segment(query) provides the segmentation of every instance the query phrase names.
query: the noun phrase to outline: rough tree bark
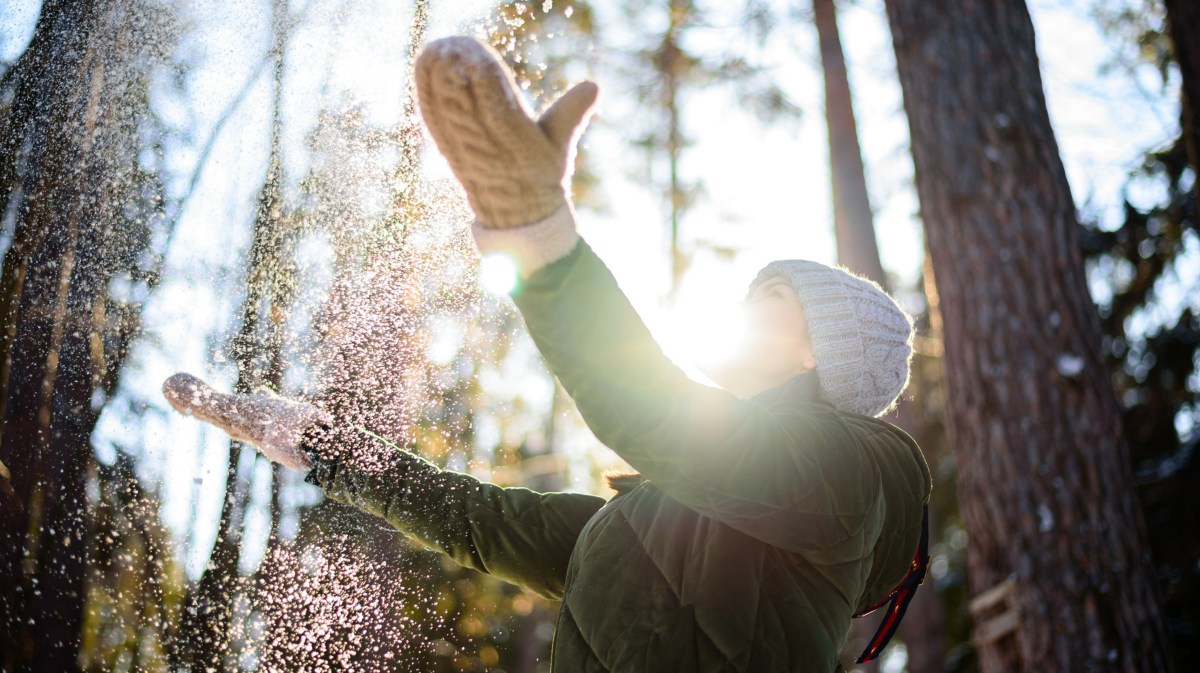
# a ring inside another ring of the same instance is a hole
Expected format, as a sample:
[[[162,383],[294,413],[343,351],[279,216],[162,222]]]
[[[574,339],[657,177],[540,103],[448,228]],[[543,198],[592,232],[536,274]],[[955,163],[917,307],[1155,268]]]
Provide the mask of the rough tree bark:
[[[930,252],[935,266],[944,325],[950,437],[956,449],[959,500],[969,537],[968,556],[975,642],[983,671],[1169,671],[1173,666],[1141,512],[1135,496],[1120,414],[1102,357],[1098,314],[1086,286],[1075,208],[1046,109],[1030,15],[1022,0],[887,0],[887,8],[910,128],[917,183]]]

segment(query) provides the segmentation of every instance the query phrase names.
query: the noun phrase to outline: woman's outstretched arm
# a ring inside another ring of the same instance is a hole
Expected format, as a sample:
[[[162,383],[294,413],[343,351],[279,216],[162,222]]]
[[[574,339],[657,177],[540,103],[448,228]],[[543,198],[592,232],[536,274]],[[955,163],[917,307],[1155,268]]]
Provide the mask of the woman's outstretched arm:
[[[314,467],[305,480],[321,486],[329,498],[380,516],[398,530],[428,548],[446,554],[457,563],[525,587],[546,598],[561,599],[568,561],[582,527],[607,501],[601,497],[578,493],[555,492],[543,493],[520,487],[501,487],[466,474],[442,469],[409,451],[385,446],[375,439],[380,450],[368,460],[322,460],[322,452],[310,447],[308,454],[314,458]]]
[[[505,488],[465,474],[443,470],[415,454],[358,427],[337,424],[332,415],[303,400],[285,398],[264,389],[252,394],[224,394],[195,376],[180,371],[163,382],[163,395],[176,410],[222,428],[234,439],[247,442],[272,461],[295,469],[308,470],[306,481],[321,486],[330,498],[378,515],[415,540],[461,564],[526,587],[548,598],[560,598],[563,591],[568,562],[582,527],[607,501],[595,496],[571,493],[539,493],[526,488]]]

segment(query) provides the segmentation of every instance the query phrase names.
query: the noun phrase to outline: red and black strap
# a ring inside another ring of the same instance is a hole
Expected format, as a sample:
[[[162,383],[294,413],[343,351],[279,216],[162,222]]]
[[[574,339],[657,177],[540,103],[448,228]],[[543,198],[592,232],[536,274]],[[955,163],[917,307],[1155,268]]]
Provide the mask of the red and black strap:
[[[928,547],[928,503],[923,508],[922,530],[919,545],[907,575],[888,596],[878,603],[864,611],[852,616],[856,618],[869,614],[890,601],[885,617],[863,653],[856,659],[856,663],[866,663],[876,658],[889,641],[896,630],[918,586],[923,582],[929,562]]]

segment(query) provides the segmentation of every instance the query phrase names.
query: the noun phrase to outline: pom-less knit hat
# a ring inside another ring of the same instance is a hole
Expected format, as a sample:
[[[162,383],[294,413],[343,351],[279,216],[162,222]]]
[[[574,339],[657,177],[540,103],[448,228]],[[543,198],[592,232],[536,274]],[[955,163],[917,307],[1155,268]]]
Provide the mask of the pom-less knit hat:
[[[912,318],[876,283],[841,267],[834,268],[811,260],[778,260],[770,263],[759,272],[750,286],[750,291],[769,278],[781,275],[790,281],[799,298],[811,338],[819,383],[824,396],[837,408],[874,417],[889,411],[908,383],[914,331]]]

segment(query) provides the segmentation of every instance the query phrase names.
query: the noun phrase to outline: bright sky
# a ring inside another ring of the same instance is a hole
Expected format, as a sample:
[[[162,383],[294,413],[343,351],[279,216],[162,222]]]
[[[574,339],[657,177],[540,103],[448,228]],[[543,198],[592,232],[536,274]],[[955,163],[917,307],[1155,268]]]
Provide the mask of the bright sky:
[[[600,173],[608,214],[580,210],[580,228],[673,357],[686,367],[691,337],[712,328],[717,306],[739,300],[758,267],[775,258],[805,258],[834,263],[827,154],[815,30],[801,24],[765,45],[778,81],[806,111],[795,124],[765,129],[725,94],[692,95],[685,101],[687,132],[698,142],[685,156],[686,178],[703,180],[707,195],[684,220],[684,242],[700,237],[745,248],[730,262],[699,254],[681,292],[679,309],[669,315],[659,304],[668,284],[666,203],[643,187],[645,158],[628,147],[624,119],[627,85],[602,73],[594,73],[606,96],[582,147]],[[229,388],[234,370],[212,354],[222,332],[231,328],[240,294],[235,287],[253,213],[253,199],[265,170],[269,90],[262,76],[220,135],[169,254],[166,280],[145,308],[145,323],[156,327],[135,352],[120,395],[105,412],[95,441],[103,458],[117,444],[144,450],[146,476],[162,483],[166,519],[178,536],[194,530],[193,550],[210,546],[218,511],[227,437],[170,411],[158,393],[159,382],[177,370],[193,371]],[[1115,47],[1105,43],[1082,0],[1032,0],[1031,4],[1051,115],[1077,203],[1115,218],[1126,174],[1145,149],[1165,143],[1176,131],[1176,87],[1161,91],[1152,72],[1098,74]],[[292,177],[301,173],[305,141],[322,99],[338,99],[342,91],[365,105],[370,120],[383,123],[396,120],[403,91],[410,5],[393,0],[309,1],[312,8],[291,43],[285,85],[285,161]],[[918,282],[923,244],[907,148],[907,129],[881,0],[843,4],[840,20],[884,266],[903,287]],[[193,63],[184,99],[161,96],[160,113],[202,138],[263,61],[269,30],[269,3],[199,1],[187,4],[192,30],[183,49]],[[0,57],[10,61],[26,43],[38,5],[31,0],[0,0]],[[429,39],[467,31],[490,2],[433,3]],[[168,156],[183,185],[197,159],[195,148],[177,147]],[[432,151],[426,164],[431,176],[449,177],[444,161]],[[714,30],[700,37],[718,43],[742,40],[736,33]],[[620,26],[607,2],[600,2],[601,27]],[[1194,250],[1184,266],[1200,277],[1200,251]],[[919,310],[905,291],[897,291],[901,304]],[[256,497],[266,497],[260,477]]]

